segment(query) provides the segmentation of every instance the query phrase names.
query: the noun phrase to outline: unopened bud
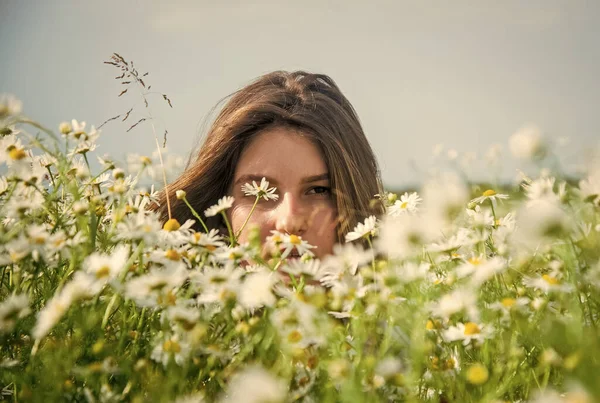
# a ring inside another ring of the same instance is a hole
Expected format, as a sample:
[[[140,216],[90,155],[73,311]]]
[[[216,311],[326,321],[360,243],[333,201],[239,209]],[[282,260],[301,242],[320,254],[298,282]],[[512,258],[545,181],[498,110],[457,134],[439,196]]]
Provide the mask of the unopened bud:
[[[179,200],[183,200],[186,196],[186,192],[183,190],[177,190],[176,193],[176,198]]]
[[[124,170],[120,168],[115,168],[117,169],[114,169],[112,174],[115,179],[123,179],[125,175]]]
[[[59,130],[62,134],[66,134],[65,135],[73,131],[71,124],[67,122],[62,122],[59,126]]]

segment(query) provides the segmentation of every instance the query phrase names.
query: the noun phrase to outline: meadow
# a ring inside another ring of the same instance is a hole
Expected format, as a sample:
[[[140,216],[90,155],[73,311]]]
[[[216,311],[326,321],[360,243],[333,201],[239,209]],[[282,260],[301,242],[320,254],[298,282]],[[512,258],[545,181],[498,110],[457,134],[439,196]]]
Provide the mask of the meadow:
[[[193,221],[161,223],[153,208],[160,191],[140,185],[169,168],[152,156],[131,155],[126,165],[102,156],[100,170],[93,173],[89,163],[102,131],[75,120],[48,129],[21,114],[21,103],[13,96],[3,95],[0,100],[0,160],[5,172],[0,181],[0,400],[17,401],[337,402],[378,401],[439,402],[592,402],[600,400],[600,337],[600,162],[580,178],[567,180],[561,172],[543,168],[535,178],[523,174],[519,186],[509,191],[468,183],[452,172],[441,173],[414,192],[373,195],[387,208],[384,216],[366,218],[336,247],[334,254],[320,261],[312,256],[310,244],[294,234],[275,233],[265,241],[282,251],[269,260],[262,259],[259,236],[239,245],[234,234],[192,230]],[[554,153],[535,129],[524,129],[511,136],[509,147],[520,159],[540,163]],[[244,185],[246,196],[268,204],[278,191],[264,181]],[[225,213],[233,201],[225,196],[206,211],[193,211],[198,221]],[[127,71],[135,86],[144,76]],[[151,131],[151,122],[136,122],[146,130]],[[286,259],[293,249],[303,258]],[[176,195],[187,202],[184,191]]]

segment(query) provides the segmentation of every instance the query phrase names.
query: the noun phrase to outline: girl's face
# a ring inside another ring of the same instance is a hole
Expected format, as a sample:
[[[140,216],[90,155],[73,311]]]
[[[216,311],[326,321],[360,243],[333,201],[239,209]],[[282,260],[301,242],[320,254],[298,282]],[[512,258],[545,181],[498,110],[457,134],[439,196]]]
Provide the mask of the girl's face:
[[[239,238],[239,242],[246,242],[251,226],[258,226],[262,241],[275,230],[285,233],[299,235],[310,244],[317,247],[311,250],[320,258],[332,252],[333,246],[336,242],[336,221],[337,213],[331,196],[329,174],[325,163],[318,148],[298,131],[283,127],[277,127],[258,133],[243,151],[235,171],[231,193],[235,198],[234,204],[227,214],[235,233],[242,226],[251,210],[255,200],[255,196],[245,196],[241,188],[244,183],[259,182],[264,176],[269,182],[269,187],[276,187],[279,197],[277,201],[260,199],[248,223]]]

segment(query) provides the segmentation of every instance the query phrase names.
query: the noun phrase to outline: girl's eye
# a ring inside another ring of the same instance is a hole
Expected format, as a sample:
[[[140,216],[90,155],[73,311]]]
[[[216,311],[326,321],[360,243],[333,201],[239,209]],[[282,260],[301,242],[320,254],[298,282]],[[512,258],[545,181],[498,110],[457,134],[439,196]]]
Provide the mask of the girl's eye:
[[[310,194],[330,194],[331,190],[329,187],[321,186],[317,186],[312,188],[307,192]]]

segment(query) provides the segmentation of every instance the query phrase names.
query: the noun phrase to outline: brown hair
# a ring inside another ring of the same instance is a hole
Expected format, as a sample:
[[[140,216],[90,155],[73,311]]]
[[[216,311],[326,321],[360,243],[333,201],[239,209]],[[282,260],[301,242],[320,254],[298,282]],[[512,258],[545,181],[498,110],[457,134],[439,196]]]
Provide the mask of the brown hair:
[[[371,203],[375,194],[380,194],[382,189],[380,175],[374,154],[366,138],[355,110],[332,79],[325,75],[299,71],[293,72],[277,71],[262,76],[249,85],[234,93],[219,114],[209,130],[196,160],[191,162],[181,176],[168,186],[172,208],[172,217],[181,223],[193,217],[188,207],[174,196],[179,188],[187,193],[187,198],[196,211],[201,214],[229,191],[236,167],[242,152],[254,135],[268,128],[284,126],[296,129],[319,147],[329,172],[332,195],[339,217],[337,233],[339,241],[360,221],[369,215],[381,213],[381,206]],[[161,193],[159,213],[163,223],[169,218],[166,206],[165,192]],[[222,224],[218,216],[206,221],[209,228],[221,228]]]

